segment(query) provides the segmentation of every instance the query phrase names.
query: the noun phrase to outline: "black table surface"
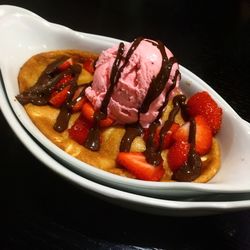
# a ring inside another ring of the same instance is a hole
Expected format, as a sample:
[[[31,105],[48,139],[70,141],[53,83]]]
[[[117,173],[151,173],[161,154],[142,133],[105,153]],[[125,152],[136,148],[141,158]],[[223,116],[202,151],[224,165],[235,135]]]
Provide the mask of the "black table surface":
[[[28,152],[13,133],[1,113],[0,117],[1,137],[0,197],[1,201],[0,226],[0,249],[250,249],[250,210],[211,216],[187,218],[150,215],[129,210],[96,198],[91,194],[79,189],[66,181],[42,164]],[[250,4],[248,0],[228,1],[184,1],[134,0],[118,1],[114,0],[86,1],[40,1],[28,0],[24,1],[12,0],[6,1],[0,0],[0,4],[9,4],[23,7],[32,11],[52,22],[58,23],[79,31],[109,36],[130,41],[141,34],[145,37],[162,40],[173,52],[180,63],[199,76],[208,83],[246,120],[250,122],[250,100],[249,95],[250,75],[249,71],[250,63]]]

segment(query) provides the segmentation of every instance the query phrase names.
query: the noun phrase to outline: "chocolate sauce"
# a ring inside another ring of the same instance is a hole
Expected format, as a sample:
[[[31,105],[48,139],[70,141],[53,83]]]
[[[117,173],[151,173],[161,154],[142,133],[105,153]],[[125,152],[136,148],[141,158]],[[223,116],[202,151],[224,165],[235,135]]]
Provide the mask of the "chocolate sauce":
[[[93,151],[99,151],[100,149],[100,129],[99,125],[94,125],[89,131],[86,141],[84,142],[84,146],[89,149]]]
[[[157,118],[156,116],[156,121],[159,121],[161,118],[163,114],[163,112],[168,103],[169,99],[169,96],[173,89],[176,87],[177,79],[180,78],[180,74],[179,70],[177,70],[174,77],[173,82],[168,89],[166,95],[164,96],[166,96],[164,101],[161,107],[159,108]]]
[[[57,73],[58,73],[59,67],[62,63],[69,59],[71,57],[64,55],[61,56],[56,60],[48,65],[43,73],[48,76],[52,76]],[[43,81],[45,80],[42,80],[43,76],[43,74],[42,74],[39,79],[38,81],[44,82]]]
[[[143,132],[143,130],[139,123],[133,123],[135,124],[126,125],[126,130],[124,135],[121,141],[120,148],[120,152],[129,152],[131,147],[131,145],[133,141],[137,136],[141,136]]]
[[[129,151],[132,143],[136,136],[140,136],[142,133],[142,129],[139,123],[140,114],[148,112],[149,107],[152,102],[161,94],[165,87],[168,81],[171,71],[173,65],[176,61],[174,57],[168,58],[166,54],[165,47],[161,41],[156,42],[148,40],[146,41],[150,42],[159,49],[162,56],[162,63],[161,68],[159,72],[155,78],[153,78],[151,82],[145,98],[138,112],[138,121],[134,124],[126,126],[126,131],[122,139],[120,147],[120,151]],[[158,165],[162,162],[161,151],[154,143],[154,136],[156,129],[159,125],[159,121],[162,115],[163,110],[168,102],[169,95],[176,85],[177,80],[180,75],[179,71],[176,71],[174,78],[173,83],[168,90],[166,94],[165,100],[158,112],[158,115],[155,121],[150,125],[149,130],[149,135],[148,139],[146,143],[146,149],[144,153],[148,162],[154,165]],[[118,81],[122,71],[129,61],[129,59],[136,48],[144,38],[140,37],[135,40],[135,41],[130,48],[125,59],[123,66],[117,72],[118,77],[117,80]],[[163,135],[166,129],[161,133],[163,137]]]
[[[164,89],[168,81],[171,71],[173,64],[176,63],[176,59],[172,56],[169,60],[166,54],[165,47],[163,43],[159,41],[157,46],[161,53],[162,57],[162,63],[161,68],[158,74],[155,78],[153,78],[148,89],[146,96],[139,110],[140,113],[147,113],[150,105],[162,92]]]
[[[32,103],[35,105],[46,105],[48,100],[47,101],[49,93],[50,95],[51,90],[57,81],[58,82],[63,76],[63,74],[57,74],[58,72],[58,66],[68,59],[70,57],[66,56],[61,56],[58,60],[54,61],[45,68],[45,69],[39,77],[35,85],[30,88],[17,96],[18,101],[23,105],[27,104],[28,103]]]
[[[153,41],[148,40],[146,41],[150,42],[159,49],[162,56],[162,63],[161,68],[159,72],[155,78],[153,78],[151,82],[145,98],[139,109],[138,114],[138,119],[136,127],[139,127],[139,122],[140,114],[148,112],[149,107],[152,102],[161,94],[165,87],[168,81],[171,71],[173,65],[176,61],[173,57],[169,59],[166,54],[165,47],[163,43],[159,41],[157,43]],[[169,90],[166,95],[165,101],[159,110],[158,116],[155,122],[152,123],[149,128],[149,137],[146,144],[146,149],[145,154],[147,161],[154,165],[158,165],[162,160],[159,150],[155,146],[153,142],[154,134],[160,118],[168,100],[168,97],[170,93],[174,88],[176,84],[177,78],[179,75],[179,71],[175,74],[174,83],[170,86]],[[126,131],[123,140],[122,138],[120,149],[128,151],[137,131],[133,128],[136,126],[132,125],[132,128],[129,124],[126,128]],[[132,45],[125,59],[125,62],[123,66],[124,68],[132,54],[135,49],[143,39],[141,36],[140,38],[136,39],[134,43],[135,43],[136,47]]]
[[[70,58],[67,56],[62,56],[57,60],[48,65],[42,73],[35,84],[35,85],[30,88],[22,93],[16,96],[17,100],[23,105],[30,103],[41,106],[42,105],[47,105],[51,96],[52,91],[58,91],[62,90],[65,86],[69,85],[70,89],[68,90],[67,97],[65,102],[60,109],[60,111],[55,124],[54,123],[54,128],[57,132],[61,132],[67,129],[68,123],[72,112],[71,111],[73,104],[72,99],[74,94],[78,87],[77,84],[77,80],[82,69],[79,64],[75,64],[71,66],[65,70],[61,72],[58,67],[65,61]],[[63,84],[57,89],[55,85],[65,76],[70,75],[73,77],[70,81],[65,84]]]
[[[70,104],[71,110],[75,104],[83,99],[85,95],[85,89],[90,86],[92,82],[88,83],[86,83],[82,85],[77,86],[80,88],[82,88],[82,89],[77,97],[77,98],[71,100]]]
[[[156,122],[151,123],[149,127],[149,136],[146,142],[146,149],[144,152],[147,162],[155,166],[157,166],[162,163],[161,151],[159,149],[154,143],[154,136],[156,132],[157,127],[159,126],[159,122],[158,121],[154,121]]]
[[[103,100],[102,103],[100,110],[102,112],[106,115],[107,111],[107,107],[111,98],[111,96],[117,83],[120,77],[121,73],[121,72],[119,69],[123,57],[124,51],[124,43],[120,43],[119,46],[116,58],[113,64],[110,77],[110,82],[109,87]]]
[[[190,121],[189,138],[190,148],[189,150],[187,162],[181,167],[173,173],[173,175],[172,179],[179,181],[185,182],[189,182],[194,180],[198,177],[199,177],[201,173],[202,163],[200,156],[196,153],[195,148],[195,142],[196,128],[196,124],[193,118]]]
[[[146,149],[144,153],[147,161],[154,165],[158,165],[162,162],[161,151],[161,146],[163,142],[163,138],[165,134],[170,128],[173,122],[175,115],[172,115],[172,118],[167,121],[163,127],[160,132],[160,141],[159,146],[154,144],[154,138],[157,128],[160,124],[159,120],[162,116],[163,111],[166,106],[168,102],[171,91],[175,88],[177,80],[180,75],[179,71],[176,71],[173,82],[169,88],[166,94],[165,99],[162,105],[158,111],[158,115],[154,122],[150,125],[149,130],[149,135],[148,139],[146,143]],[[158,47],[162,55],[162,65],[160,71],[156,77],[152,81],[149,88],[146,96],[140,108],[140,113],[144,113],[148,112],[149,107],[152,102],[161,94],[165,87],[168,81],[172,67],[176,61],[174,57],[171,57],[169,60],[167,57],[164,45],[159,41],[157,47]],[[176,110],[176,115],[179,110]]]
[[[89,132],[85,142],[84,145],[87,148],[93,151],[99,151],[100,147],[100,128],[99,124],[102,119],[106,118],[106,115],[103,113],[98,111],[94,113],[94,123]]]
[[[70,80],[70,88],[68,91],[66,100],[62,106],[60,110],[60,112],[57,118],[53,128],[58,132],[62,132],[67,129],[69,120],[71,116],[72,112],[72,101],[74,94],[78,87],[77,82],[77,80],[81,72],[82,68],[79,64],[73,64],[71,68],[74,73],[73,78],[74,79]]]
[[[107,113],[107,107],[109,103],[115,87],[117,84],[121,76],[121,74],[122,72],[129,62],[129,60],[135,50],[143,39],[142,37],[139,37],[135,39],[127,53],[125,58],[123,57],[124,51],[124,43],[120,43],[117,54],[116,58],[112,67],[110,78],[110,82],[109,87],[105,96],[102,102],[102,104],[100,110],[102,112],[106,115]],[[124,61],[121,67],[119,67],[121,63],[122,59],[124,59]]]
[[[39,106],[48,104],[48,101],[50,97],[51,92],[57,82],[61,80],[63,78],[64,74],[60,74],[54,77],[53,78],[43,73],[35,85],[30,88],[22,93],[16,96],[17,100],[23,105],[30,103],[34,104]]]
[[[80,65],[78,64],[76,64],[71,67],[74,68],[74,76],[73,78],[70,82],[70,88],[68,91],[66,100],[62,106],[60,110],[59,114],[57,117],[56,122],[53,127],[57,132],[62,132],[67,129],[69,120],[71,116],[72,112],[73,101],[72,101],[74,94],[78,87],[77,82],[77,80],[82,69]]]
[[[185,102],[186,98],[184,95],[178,95],[173,98],[173,108],[169,114],[169,116],[167,120],[164,124],[162,128],[161,127],[160,136],[160,146],[162,150],[163,141],[165,134],[169,131],[171,127],[174,122],[175,118],[182,106]]]
[[[174,121],[176,116],[180,109],[181,103],[185,102],[186,98],[184,95],[176,95],[173,100],[173,104],[174,108],[172,109],[170,113],[167,121],[165,122],[160,131],[160,138],[159,145],[154,144],[154,139],[157,128],[160,124],[159,120],[161,116],[158,115],[157,119],[150,125],[149,130],[149,134],[148,138],[146,142],[146,148],[145,155],[148,162],[154,165],[159,165],[162,161],[160,152],[163,150],[163,140],[165,135],[170,129]]]
[[[109,103],[115,87],[120,79],[121,75],[122,72],[129,62],[129,60],[135,50],[140,43],[143,39],[142,37],[139,37],[135,39],[127,53],[125,59],[123,55],[124,53],[124,43],[120,43],[119,46],[116,58],[113,64],[110,76],[110,82],[109,87],[106,93],[99,111],[98,109],[94,114],[94,122],[95,120],[94,126],[90,131],[88,135],[87,139],[85,143],[85,147],[93,151],[98,151],[100,147],[100,130],[99,123],[101,119],[105,119],[107,115],[107,107]],[[133,136],[134,132],[132,133],[124,133],[127,134],[127,140],[129,136],[131,141]],[[122,59],[124,59],[124,63],[120,66]],[[122,145],[121,148],[126,148],[127,146]],[[129,131],[133,131],[132,129]],[[125,139],[122,141],[126,141]]]

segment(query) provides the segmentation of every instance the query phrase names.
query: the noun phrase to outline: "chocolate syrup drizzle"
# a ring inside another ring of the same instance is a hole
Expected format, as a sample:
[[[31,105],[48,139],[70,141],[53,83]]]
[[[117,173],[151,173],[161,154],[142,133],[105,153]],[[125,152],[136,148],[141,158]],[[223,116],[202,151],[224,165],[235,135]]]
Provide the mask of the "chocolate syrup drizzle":
[[[198,177],[200,174],[202,164],[199,156],[195,150],[195,134],[196,126],[195,121],[188,116],[187,109],[185,104],[186,98],[184,95],[177,95],[173,100],[173,105],[174,107],[170,113],[167,121],[163,125],[160,132],[160,141],[159,146],[155,145],[154,140],[154,135],[158,126],[160,125],[160,120],[164,110],[168,102],[170,93],[176,86],[177,79],[181,76],[178,70],[177,70],[174,77],[173,82],[166,93],[165,100],[158,112],[158,115],[154,122],[152,122],[149,128],[149,134],[148,139],[146,142],[146,149],[144,153],[147,161],[152,164],[158,166],[162,161],[161,153],[162,149],[163,139],[165,135],[170,129],[174,121],[176,116],[180,109],[184,120],[190,120],[190,131],[189,135],[190,149],[188,156],[188,160],[183,167],[174,173],[173,179],[180,181],[191,181]],[[163,91],[167,83],[173,66],[176,61],[174,57],[168,59],[165,50],[164,44],[158,41],[157,43],[152,41],[152,44],[156,46],[160,50],[162,57],[162,63],[161,68],[158,74],[151,82],[145,98],[138,112],[138,122],[126,126],[126,131],[121,141],[120,147],[120,151],[128,152],[135,137],[139,136],[144,132],[139,123],[140,114],[148,112],[150,105]],[[116,80],[111,80],[112,92],[119,79],[123,70],[132,54],[130,52],[135,50],[135,49],[144,38],[140,38],[136,39],[128,52],[123,65],[119,70],[115,63],[112,69],[111,76],[114,75]],[[105,107],[106,109],[112,95],[109,91],[108,97],[105,101]],[[115,61],[120,62],[121,53],[119,53]],[[122,46],[122,42],[119,47],[119,50]],[[106,95],[104,99],[108,96]]]
[[[156,166],[162,163],[161,153],[165,134],[169,131],[173,123],[178,112],[181,111],[183,119],[190,122],[190,128],[189,137],[190,149],[187,162],[179,169],[175,171],[172,178],[179,181],[191,181],[198,177],[200,174],[202,164],[199,156],[195,150],[195,137],[196,125],[194,119],[189,117],[185,102],[187,98],[183,95],[178,95],[173,98],[173,108],[170,113],[168,118],[162,126],[160,132],[160,141],[159,145],[154,145],[154,137],[157,127],[161,125],[160,120],[169,100],[170,93],[176,86],[177,81],[180,77],[180,73],[177,69],[172,83],[166,92],[165,99],[158,111],[156,119],[150,124],[148,140],[146,142],[146,149],[144,153],[147,161],[151,164]],[[74,77],[66,85],[70,84],[70,88],[68,92],[66,100],[60,109],[54,128],[56,131],[61,132],[67,129],[69,120],[72,113],[72,107],[80,99],[84,97],[86,87],[90,84],[85,84],[77,100],[72,98],[78,88],[77,81],[82,69],[79,64],[74,64],[61,73],[58,69],[59,65],[65,61],[70,57],[62,56],[57,60],[48,65],[39,78],[34,86],[20,94],[15,98],[23,105],[30,103],[37,105],[47,105],[50,97],[51,93],[55,88],[56,83],[62,79],[65,75],[69,74]],[[120,151],[129,152],[133,141],[137,136],[143,135],[143,130],[139,123],[140,115],[148,112],[150,105],[162,92],[165,88],[169,78],[173,66],[176,61],[174,57],[168,58],[166,53],[164,44],[159,41],[155,42],[150,40],[144,39],[150,42],[159,49],[162,56],[162,64],[159,73],[152,79],[146,95],[141,105],[138,110],[138,118],[137,122],[125,126],[126,130],[120,145]],[[93,151],[98,151],[100,148],[100,120],[107,118],[107,108],[112,95],[124,69],[129,62],[130,58],[138,46],[144,38],[140,36],[134,40],[127,53],[124,57],[124,44],[120,43],[118,49],[117,55],[112,67],[110,78],[110,84],[99,110],[95,111],[93,125],[89,132],[86,140],[84,146]],[[66,86],[62,85],[59,91]]]
[[[154,165],[159,165],[162,161],[161,153],[164,135],[168,132],[171,127],[171,126],[174,121],[175,117],[179,110],[179,102],[175,101],[173,101],[174,105],[174,109],[171,112],[167,121],[166,121],[161,129],[160,134],[160,141],[159,146],[155,145],[154,141],[154,137],[156,132],[157,127],[160,125],[160,120],[162,116],[164,109],[169,101],[168,98],[172,90],[176,87],[176,83],[178,78],[180,75],[179,71],[177,70],[174,77],[173,83],[169,88],[166,94],[166,97],[164,102],[162,106],[160,107],[158,115],[155,120],[149,127],[149,135],[148,139],[146,143],[146,149],[144,153],[148,162]],[[176,107],[177,105],[178,103],[178,107]]]
[[[44,71],[42,73],[35,84],[35,85],[30,88],[22,93],[16,96],[17,100],[23,105],[30,103],[41,106],[43,105],[47,105],[51,92],[54,87],[56,83],[62,79],[65,73],[65,72],[58,73],[58,66],[68,59],[68,57],[66,56],[62,56],[57,60],[48,65]]]
[[[175,57],[168,58],[166,54],[165,47],[163,43],[159,41],[157,42],[146,40],[151,43],[158,48],[162,56],[162,64],[159,72],[156,77],[153,78],[150,84],[149,88],[145,97],[138,112],[138,121],[131,125],[127,125],[125,134],[122,139],[120,147],[120,151],[129,151],[134,138],[141,135],[143,131],[139,123],[140,114],[148,112],[150,105],[162,92],[164,90],[167,83],[173,66],[176,61]],[[159,126],[161,117],[164,109],[168,101],[171,91],[175,88],[177,80],[180,75],[179,71],[176,71],[172,84],[169,88],[166,94],[165,99],[161,107],[158,112],[158,115],[154,122],[152,122],[149,128],[149,137],[146,143],[146,149],[144,153],[148,162],[154,165],[158,165],[162,162],[161,151],[154,143],[153,140],[156,129]],[[134,43],[138,46],[138,44],[144,39],[140,37],[138,40],[136,39],[130,48],[133,48]],[[162,138],[169,128],[161,132],[161,136]],[[131,54],[128,53],[126,57],[127,61],[130,58]]]
[[[123,56],[124,52],[124,43],[120,43],[118,49],[117,55],[111,70],[110,81],[109,87],[103,100],[100,110],[97,110],[94,115],[94,126],[91,128],[87,138],[84,145],[87,148],[93,151],[98,151],[100,148],[100,128],[99,124],[101,120],[107,118],[107,107],[110,101],[113,91],[119,80],[122,72],[127,65],[131,56],[137,47],[143,39],[142,37],[137,37],[134,41],[129,49],[125,58]],[[125,149],[132,143],[135,134],[141,135],[142,129],[132,126],[128,130],[127,134],[129,138],[127,140],[131,143],[125,142],[126,140],[124,138],[124,144],[120,147]],[[123,58],[124,58],[124,63],[120,66]]]
[[[17,100],[23,105],[30,103],[40,106],[49,104],[49,100],[51,96],[52,91],[59,91],[68,85],[70,86],[68,91],[66,100],[60,109],[59,114],[53,128],[58,132],[62,132],[67,129],[69,120],[72,113],[72,108],[76,102],[73,98],[75,92],[78,88],[77,80],[82,70],[81,64],[74,64],[65,70],[60,73],[59,66],[69,58],[68,56],[62,56],[47,66],[38,79],[35,85],[30,88],[22,93],[16,96]],[[57,90],[55,85],[66,75],[71,75],[72,79],[68,82],[66,84],[62,84]],[[85,92],[85,88],[90,85],[85,83],[83,89],[79,95],[77,101],[83,97]]]
[[[199,177],[201,173],[202,163],[200,156],[196,153],[195,148],[195,144],[196,124],[194,118],[190,118],[190,124],[189,139],[190,147],[188,155],[188,158],[184,165],[178,169],[173,173],[172,179],[178,181],[189,182],[194,180],[198,177]]]

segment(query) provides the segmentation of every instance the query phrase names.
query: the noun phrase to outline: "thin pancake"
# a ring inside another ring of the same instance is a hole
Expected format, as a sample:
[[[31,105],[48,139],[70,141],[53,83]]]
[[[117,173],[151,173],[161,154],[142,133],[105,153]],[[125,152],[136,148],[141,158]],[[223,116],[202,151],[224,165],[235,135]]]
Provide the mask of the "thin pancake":
[[[67,130],[61,133],[57,132],[53,129],[59,110],[48,105],[46,106],[36,106],[32,104],[28,104],[24,106],[27,113],[33,122],[44,135],[56,145],[69,154],[86,163],[112,173],[133,178],[133,176],[125,170],[116,165],[116,157],[119,151],[120,142],[125,132],[125,129],[121,127],[113,127],[103,130],[101,134],[102,138],[101,149],[97,152],[90,151],[73,140],[69,138]],[[59,50],[37,54],[32,57],[21,67],[18,78],[20,93],[34,85],[46,66],[63,55],[66,55],[72,57],[77,61],[82,62],[87,58],[97,59],[98,55],[92,53],[75,50]],[[202,157],[206,160],[204,162],[201,175],[194,182],[206,182],[212,178],[217,172],[220,166],[220,150],[218,142],[214,138],[212,148],[208,156]],[[145,147],[143,139],[139,137],[134,140],[131,151],[144,151]],[[169,181],[171,177],[172,173],[167,164],[166,157],[167,152],[166,151],[162,153],[162,155],[166,172],[161,181]],[[84,69],[79,78],[80,83],[88,83],[92,76],[86,71]],[[72,115],[68,126],[71,127],[74,122],[79,115],[78,113]],[[171,109],[171,102],[162,117],[166,117]],[[177,120],[181,121],[181,117],[178,115]]]

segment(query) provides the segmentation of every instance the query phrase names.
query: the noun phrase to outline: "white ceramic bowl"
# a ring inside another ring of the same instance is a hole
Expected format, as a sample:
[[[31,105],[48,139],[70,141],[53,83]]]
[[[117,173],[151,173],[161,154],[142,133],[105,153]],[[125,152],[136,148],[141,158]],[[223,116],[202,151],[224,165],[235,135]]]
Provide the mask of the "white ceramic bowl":
[[[180,69],[182,76],[182,88],[188,95],[197,91],[204,90],[208,91],[223,109],[223,125],[218,137],[221,144],[222,152],[222,163],[221,168],[217,175],[208,183],[204,184],[194,183],[171,183],[149,182],[131,179],[115,175],[93,167],[74,158],[63,151],[56,146],[43,135],[31,121],[27,115],[23,107],[16,101],[15,97],[18,93],[17,75],[20,67],[29,57],[39,52],[58,49],[79,49],[100,52],[118,42],[119,40],[101,36],[77,32],[65,27],[55,24],[50,23],[38,16],[24,9],[11,6],[0,6],[0,31],[2,39],[0,39],[0,67],[2,72],[4,83],[4,87],[10,104],[16,115],[23,125],[29,132],[40,143],[56,158],[65,165],[79,174],[90,179],[103,184],[123,190],[147,195],[167,197],[174,196],[190,196],[211,193],[225,193],[246,192],[250,192],[250,168],[249,164],[250,152],[250,125],[239,117],[236,113],[218,94],[199,78],[185,68],[181,66]]]
[[[80,188],[90,191],[94,195],[107,201],[123,207],[146,213],[171,216],[195,216],[215,214],[244,210],[250,208],[250,194],[235,194],[232,198],[232,195],[215,194],[211,196],[202,196],[202,201],[199,200],[199,197],[192,199],[184,199],[183,201],[179,201],[155,198],[135,194],[119,190],[102,185],[87,179],[73,172],[58,162],[46,152],[43,148],[39,146],[28,131],[23,127],[10,106],[1,79],[0,80],[0,106],[5,117],[12,129],[20,140],[35,157],[56,173]]]

